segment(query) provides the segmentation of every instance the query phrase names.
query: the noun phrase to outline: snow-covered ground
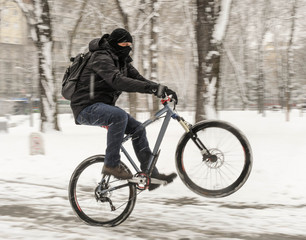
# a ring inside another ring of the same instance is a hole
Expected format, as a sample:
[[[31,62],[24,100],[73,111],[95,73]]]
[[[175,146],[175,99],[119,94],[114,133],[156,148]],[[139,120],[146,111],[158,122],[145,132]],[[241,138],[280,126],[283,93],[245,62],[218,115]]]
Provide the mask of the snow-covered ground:
[[[87,157],[104,152],[106,141],[106,130],[95,127],[74,125],[71,115],[59,115],[62,132],[51,132],[42,134],[45,148],[45,155],[30,155],[30,133],[37,131],[39,122],[36,115],[34,121],[36,127],[30,128],[27,116],[13,116],[10,122],[17,122],[17,126],[10,128],[8,133],[0,132],[0,239],[68,239],[72,240],[115,239],[223,239],[306,239],[306,112],[302,118],[297,111],[292,111],[290,122],[286,122],[283,112],[268,112],[265,118],[252,111],[220,112],[220,119],[228,121],[239,127],[247,136],[253,149],[254,163],[250,178],[239,191],[228,197],[219,199],[210,199],[198,196],[185,187],[178,177],[171,185],[150,192],[144,191],[138,197],[135,208],[131,215],[123,224],[113,228],[91,227],[78,220],[71,209],[67,196],[67,189],[70,177],[77,164]],[[174,155],[177,142],[183,132],[180,125],[173,121],[164,139],[158,165],[161,172],[175,171]],[[149,139],[154,142],[160,122],[147,129]],[[187,119],[193,119],[190,114],[180,114]],[[139,115],[139,120],[144,120],[146,115]]]

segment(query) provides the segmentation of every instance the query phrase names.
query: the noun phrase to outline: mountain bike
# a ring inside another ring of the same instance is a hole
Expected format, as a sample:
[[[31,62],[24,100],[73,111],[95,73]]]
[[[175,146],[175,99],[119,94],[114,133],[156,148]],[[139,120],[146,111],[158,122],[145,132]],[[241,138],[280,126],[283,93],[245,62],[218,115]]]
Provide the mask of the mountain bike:
[[[247,139],[243,133],[231,124],[223,121],[211,120],[201,121],[193,125],[189,123],[182,117],[178,113],[175,109],[175,103],[170,108],[171,97],[168,96],[162,100],[163,108],[156,112],[154,116],[142,123],[142,127],[147,127],[154,122],[162,118],[164,118],[146,171],[142,172],[123,145],[133,137],[133,133],[124,137],[121,149],[126,158],[134,169],[134,174],[132,179],[124,180],[117,179],[112,176],[101,174],[104,162],[104,155],[98,155],[92,156],[86,159],[77,166],[71,177],[69,185],[69,200],[72,207],[79,218],[89,225],[102,226],[117,226],[126,220],[133,210],[136,200],[138,194],[147,189],[150,184],[166,184],[166,182],[157,179],[151,178],[152,171],[158,159],[161,144],[171,118],[177,121],[183,128],[185,132],[179,141],[177,145],[175,158],[177,171],[180,178],[189,189],[197,194],[206,197],[217,198],[227,196],[235,192],[242,187],[248,178],[252,167],[252,153],[250,145]],[[128,172],[132,173],[125,162],[120,163]]]

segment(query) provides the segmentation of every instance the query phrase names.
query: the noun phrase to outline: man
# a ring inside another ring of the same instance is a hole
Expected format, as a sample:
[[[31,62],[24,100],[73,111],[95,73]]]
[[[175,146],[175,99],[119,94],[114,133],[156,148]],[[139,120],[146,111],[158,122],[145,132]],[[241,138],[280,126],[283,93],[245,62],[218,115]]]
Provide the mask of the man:
[[[115,106],[115,103],[122,91],[155,94],[159,93],[159,97],[164,94],[172,95],[177,102],[177,96],[175,92],[165,86],[155,83],[144,78],[131,64],[132,59],[129,55],[133,40],[129,32],[121,28],[117,28],[110,34],[103,35],[101,39],[94,39],[89,44],[89,50],[93,53],[82,73],[75,92],[72,97],[71,102],[71,106],[77,124],[81,124],[99,126],[108,126],[107,143],[104,166],[102,170],[102,174],[112,175],[117,178],[122,179],[129,179],[133,176],[120,166],[120,147],[125,134],[133,134],[132,142],[137,157],[141,164],[141,168],[144,172],[147,167],[149,159],[152,153],[147,140],[145,128],[141,128],[140,123],[123,110]],[[169,175],[160,174],[155,166],[152,177],[169,182],[172,182],[176,176],[175,172]],[[159,186],[150,184],[149,190],[153,190]]]

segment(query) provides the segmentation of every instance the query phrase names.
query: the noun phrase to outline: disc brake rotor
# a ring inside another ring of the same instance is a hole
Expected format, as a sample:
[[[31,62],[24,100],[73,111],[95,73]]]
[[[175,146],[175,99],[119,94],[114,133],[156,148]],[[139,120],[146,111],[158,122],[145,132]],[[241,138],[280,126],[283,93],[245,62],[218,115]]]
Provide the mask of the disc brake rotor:
[[[209,153],[211,154],[207,154],[207,153],[203,155],[203,160],[209,168],[216,169],[221,167],[224,163],[224,155],[219,149],[215,148],[211,149],[209,149]]]

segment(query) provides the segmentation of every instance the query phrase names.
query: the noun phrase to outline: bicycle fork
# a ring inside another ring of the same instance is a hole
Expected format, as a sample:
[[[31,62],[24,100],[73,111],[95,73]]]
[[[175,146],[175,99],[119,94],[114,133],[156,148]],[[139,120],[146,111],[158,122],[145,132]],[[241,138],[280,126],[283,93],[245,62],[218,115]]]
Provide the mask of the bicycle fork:
[[[184,129],[186,132],[186,133],[190,135],[190,137],[195,144],[197,146],[201,153],[203,157],[203,160],[205,160],[212,157],[214,155],[211,155],[209,151],[206,147],[198,137],[196,133],[193,133],[192,129],[192,125],[186,121],[182,117],[178,116],[175,116],[175,118],[180,124]]]

